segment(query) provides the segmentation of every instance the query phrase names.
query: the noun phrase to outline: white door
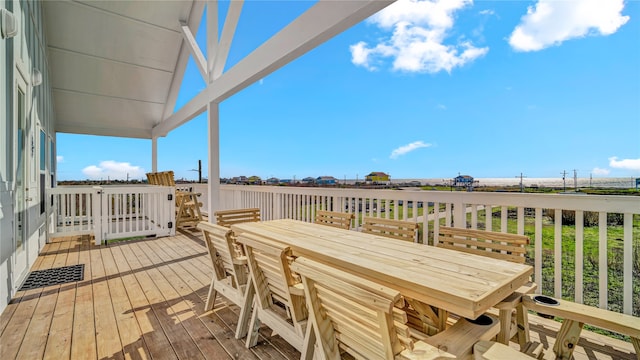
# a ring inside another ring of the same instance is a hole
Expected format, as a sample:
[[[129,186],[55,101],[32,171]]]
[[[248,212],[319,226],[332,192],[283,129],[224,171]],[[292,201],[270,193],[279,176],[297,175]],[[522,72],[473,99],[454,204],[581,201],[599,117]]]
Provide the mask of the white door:
[[[16,150],[15,153],[16,167],[14,201],[14,253],[13,276],[14,286],[19,285],[27,274],[27,260],[26,241],[28,221],[27,216],[27,192],[28,170],[25,159],[27,155],[27,99],[26,84],[21,76],[19,71],[16,71],[16,83],[14,101],[14,125]]]

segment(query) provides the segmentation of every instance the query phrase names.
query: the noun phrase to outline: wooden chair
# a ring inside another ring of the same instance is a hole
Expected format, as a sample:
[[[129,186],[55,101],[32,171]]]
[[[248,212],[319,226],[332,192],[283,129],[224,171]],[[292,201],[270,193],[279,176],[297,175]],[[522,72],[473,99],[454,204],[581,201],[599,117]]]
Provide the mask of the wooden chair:
[[[349,230],[351,227],[351,223],[354,218],[355,220],[355,215],[351,213],[336,212],[320,210],[316,210],[315,223],[344,229]]]
[[[529,237],[522,235],[479,230],[439,226],[437,246],[454,250],[523,264],[525,261],[526,247],[529,243]],[[521,299],[523,295],[533,292],[537,288],[536,284],[530,281],[494,307],[498,309],[501,323],[503,329],[498,336],[498,342],[507,344],[513,335],[518,334],[518,340],[523,351],[530,346],[527,313],[521,306]],[[514,310],[516,310],[517,321],[512,321]],[[516,322],[521,324],[521,327],[516,326]]]
[[[261,237],[243,233],[238,237],[237,241],[243,244],[247,255],[251,278],[255,291],[255,296],[249,331],[246,342],[247,348],[255,346],[258,340],[258,331],[261,323],[265,324],[301,352],[302,350],[306,325],[307,313],[305,306],[304,293],[300,280],[290,271],[289,262],[293,260],[290,248],[284,244]]]
[[[195,226],[201,221],[203,220],[200,209],[203,204],[196,199],[200,194],[189,191],[181,190],[176,189],[175,194],[176,216],[176,227]],[[176,187],[173,171],[163,171],[165,172],[146,173],[149,184],[154,185],[167,186]]]
[[[557,359],[570,359],[580,337],[581,330],[585,324],[619,333],[625,335],[629,336],[636,352],[636,357],[640,360],[640,318],[633,316],[573,302],[544,296],[542,302],[538,302],[533,299],[537,298],[526,295],[522,298],[522,302],[525,308],[531,310],[542,313],[563,318],[563,321],[557,335],[554,350]],[[556,302],[554,305],[548,305],[544,303]]]
[[[414,222],[380,218],[368,217],[363,217],[362,232],[383,236],[396,239],[415,242],[417,239],[418,224]]]
[[[238,340],[246,335],[248,322],[255,292],[248,275],[247,258],[243,256],[238,256],[237,246],[235,242],[230,229],[203,221],[196,226],[202,231],[212,264],[213,272],[205,307],[205,312],[213,309],[217,292],[222,295],[231,302],[239,306],[241,310],[235,336]]]
[[[357,359],[425,359],[466,358],[470,356],[472,345],[479,340],[493,337],[498,331],[499,325],[497,319],[491,318],[488,325],[481,325],[462,320],[451,328],[433,337],[427,337],[422,334],[415,334],[406,324],[407,318],[405,312],[394,306],[402,303],[402,298],[397,291],[355,275],[303,257],[298,257],[291,266],[292,270],[301,275],[309,313],[310,329],[305,340],[305,350],[318,347],[315,351],[320,351],[326,359],[339,359],[343,351]]]
[[[226,227],[230,227],[232,225],[237,223],[254,222],[260,222],[260,208],[245,208],[243,209],[221,210],[214,213],[218,225]]]
[[[512,234],[480,230],[457,228],[440,226],[439,230],[437,246],[470,253],[518,263],[525,263],[526,246],[529,244],[529,237],[522,235]]]

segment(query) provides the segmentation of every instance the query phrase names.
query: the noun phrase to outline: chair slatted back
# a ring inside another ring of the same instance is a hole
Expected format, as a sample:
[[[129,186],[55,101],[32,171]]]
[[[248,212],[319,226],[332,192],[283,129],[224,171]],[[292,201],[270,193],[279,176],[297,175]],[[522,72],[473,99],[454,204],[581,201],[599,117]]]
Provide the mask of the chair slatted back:
[[[229,227],[234,224],[240,223],[251,222],[260,222],[260,208],[245,208],[243,209],[221,210],[214,213],[216,220],[217,224],[225,227]]]
[[[316,210],[315,223],[344,229],[348,230],[350,229],[352,220],[355,219],[355,215],[347,213],[339,212],[326,211],[322,210]]]
[[[373,234],[406,241],[416,241],[418,229],[418,224],[414,222],[381,218],[363,217],[362,232]]]
[[[212,262],[214,269],[221,268],[225,272],[216,272],[219,281],[230,275],[236,278],[236,262],[235,260],[238,256],[238,249],[232,236],[232,232],[230,229],[203,221],[198,223],[197,228],[203,232],[204,237]]]
[[[269,239],[249,234],[241,234],[237,240],[245,246],[250,271],[253,279],[259,306],[263,309],[274,309],[274,301],[279,302],[291,310],[294,323],[307,317],[303,305],[304,299],[293,297],[291,293],[293,286],[300,283],[299,279],[292,273],[289,264],[293,259],[290,248],[286,245]]]
[[[529,238],[523,235],[511,234],[481,230],[457,228],[440,226],[439,230],[437,246],[484,256],[505,260],[517,263],[525,263],[526,246],[529,244]]]
[[[299,256],[290,267],[302,276],[310,319],[320,346],[327,359],[340,359],[340,349],[349,353],[357,359],[392,359],[406,348],[412,347],[409,331],[405,324],[407,320],[405,313],[393,306],[401,299],[399,292],[357,276]]]

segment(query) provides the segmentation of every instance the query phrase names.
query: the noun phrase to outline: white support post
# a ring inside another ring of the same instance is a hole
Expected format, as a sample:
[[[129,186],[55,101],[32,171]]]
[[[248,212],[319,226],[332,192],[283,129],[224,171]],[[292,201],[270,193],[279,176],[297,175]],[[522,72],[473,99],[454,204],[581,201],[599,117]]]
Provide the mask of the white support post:
[[[157,172],[157,137],[153,137],[152,140],[152,172]]]
[[[211,101],[208,105],[208,142],[209,146],[208,161],[208,212],[209,222],[215,223],[214,212],[220,209],[220,193],[219,146],[219,104]]]

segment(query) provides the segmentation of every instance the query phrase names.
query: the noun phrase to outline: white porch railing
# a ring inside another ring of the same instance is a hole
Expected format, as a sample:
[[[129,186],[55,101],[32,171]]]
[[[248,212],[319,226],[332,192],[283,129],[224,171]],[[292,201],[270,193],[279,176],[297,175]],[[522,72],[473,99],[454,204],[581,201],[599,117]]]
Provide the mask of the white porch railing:
[[[95,236],[95,242],[98,246],[104,241],[123,238],[142,236],[175,236],[175,188],[158,186],[115,186],[60,186],[49,190],[48,194],[53,196],[54,216],[54,224],[50,228],[50,237],[88,234]]]
[[[633,226],[635,217],[637,224],[640,220],[640,197],[585,195],[426,191],[414,190],[385,190],[221,185],[220,209],[260,207],[263,220],[289,218],[312,222],[317,208],[355,213],[354,229],[359,229],[362,215],[415,221],[421,224],[420,242],[434,245],[433,233],[442,225],[475,228],[528,235],[533,246],[527,254],[529,263],[535,267],[534,279],[539,285],[538,291],[557,297],[570,298],[580,303],[586,302],[591,305],[640,316],[640,238],[639,229]],[[585,242],[585,230],[595,234],[594,227],[585,227],[583,223],[586,216],[597,214],[597,245],[591,240]],[[575,216],[575,226],[562,226],[563,212],[569,212]],[[620,219],[622,225],[610,226],[607,220],[612,214]],[[591,252],[585,255],[585,248]],[[597,247],[597,254],[592,253]],[[594,276],[598,281],[591,281]]]

